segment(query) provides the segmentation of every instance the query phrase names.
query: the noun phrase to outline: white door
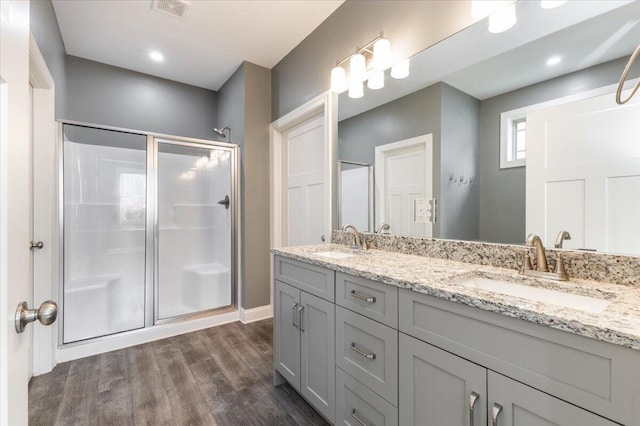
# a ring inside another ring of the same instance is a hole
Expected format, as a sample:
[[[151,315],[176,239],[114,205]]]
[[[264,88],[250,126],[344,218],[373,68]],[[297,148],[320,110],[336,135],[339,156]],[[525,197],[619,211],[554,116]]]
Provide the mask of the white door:
[[[621,107],[616,104],[612,93],[541,110],[527,115],[526,214],[526,231],[541,235],[546,245],[553,244],[558,233],[563,230],[569,231],[572,238],[564,243],[564,247],[630,254],[640,254],[640,122],[640,97]]]
[[[295,246],[321,243],[325,232],[327,210],[325,197],[326,191],[326,164],[324,140],[324,116],[316,116],[286,131],[283,136],[284,144],[284,155],[286,196],[285,200],[286,206],[284,218],[284,246]]]
[[[2,320],[0,339],[0,425],[27,425],[29,364],[28,360],[31,343],[31,332],[19,334],[15,331],[13,319],[18,301],[30,301],[31,285],[30,252],[30,165],[29,58],[29,1],[8,1],[2,0],[0,12],[0,182],[0,312]]]
[[[392,234],[422,237],[432,237],[432,223],[414,222],[414,203],[416,199],[432,199],[432,176],[433,172],[432,149],[432,134],[422,136],[376,147],[375,176],[377,214],[376,219],[376,226],[382,223],[388,223]]]

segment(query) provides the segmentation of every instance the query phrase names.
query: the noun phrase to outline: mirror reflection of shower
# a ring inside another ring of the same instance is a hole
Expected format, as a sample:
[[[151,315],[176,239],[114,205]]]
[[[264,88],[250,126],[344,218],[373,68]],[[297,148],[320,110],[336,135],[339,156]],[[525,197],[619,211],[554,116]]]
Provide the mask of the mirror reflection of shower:
[[[230,143],[231,141],[231,127],[227,126],[221,129],[215,128],[213,130],[214,133],[219,137],[223,139],[227,139],[225,140]],[[228,134],[225,134],[225,131],[228,131]]]

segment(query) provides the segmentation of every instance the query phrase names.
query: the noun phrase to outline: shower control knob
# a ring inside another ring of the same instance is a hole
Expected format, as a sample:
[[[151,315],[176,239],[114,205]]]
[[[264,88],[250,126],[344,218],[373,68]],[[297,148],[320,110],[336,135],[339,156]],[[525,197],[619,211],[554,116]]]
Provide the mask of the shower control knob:
[[[30,244],[30,249],[32,250],[37,249],[41,249],[44,247],[44,243],[41,241],[33,242],[33,240]]]
[[[28,305],[26,301],[23,301],[18,304],[15,315],[15,328],[17,333],[22,333],[24,330],[27,324],[39,320],[42,325],[49,325],[56,321],[57,315],[57,304],[50,300],[43,302],[38,309],[28,309]]]

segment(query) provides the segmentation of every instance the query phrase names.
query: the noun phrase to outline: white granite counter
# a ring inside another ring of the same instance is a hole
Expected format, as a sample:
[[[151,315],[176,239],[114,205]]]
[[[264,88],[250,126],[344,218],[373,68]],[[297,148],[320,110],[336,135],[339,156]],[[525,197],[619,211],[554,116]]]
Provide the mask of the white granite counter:
[[[640,351],[640,288],[578,279],[561,282],[522,276],[515,270],[480,265],[379,250],[354,251],[343,245],[329,244],[321,245],[282,248],[271,250],[275,254],[403,288],[505,315],[591,338],[634,349]],[[521,298],[459,285],[460,280],[476,276],[491,278],[610,301],[610,305],[601,313],[591,313],[542,302],[536,302]],[[326,258],[315,253],[324,251],[337,251],[349,253],[359,253],[355,256],[341,259]]]

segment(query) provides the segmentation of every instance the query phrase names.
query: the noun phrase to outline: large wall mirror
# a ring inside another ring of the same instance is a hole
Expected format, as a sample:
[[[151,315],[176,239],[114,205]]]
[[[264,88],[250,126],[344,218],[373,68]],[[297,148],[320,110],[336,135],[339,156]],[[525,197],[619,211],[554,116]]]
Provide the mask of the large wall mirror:
[[[345,91],[339,98],[338,157],[341,161],[373,165],[375,178],[374,218],[365,230],[373,232],[384,222],[392,234],[515,244],[522,244],[528,232],[540,235],[546,246],[553,247],[560,232],[567,231],[571,238],[559,242],[563,248],[640,255],[640,94],[622,107],[614,103],[617,83],[628,59],[640,41],[640,1],[570,1],[552,9],[543,9],[539,1],[518,1],[516,25],[504,33],[489,33],[486,19],[411,57],[411,76],[397,81],[385,74],[385,88],[378,90],[366,89],[363,98],[350,99]],[[434,208],[435,222],[417,225],[416,210],[426,206]],[[640,75],[640,65],[630,73],[634,79]],[[626,87],[631,88],[636,80],[630,80]]]

